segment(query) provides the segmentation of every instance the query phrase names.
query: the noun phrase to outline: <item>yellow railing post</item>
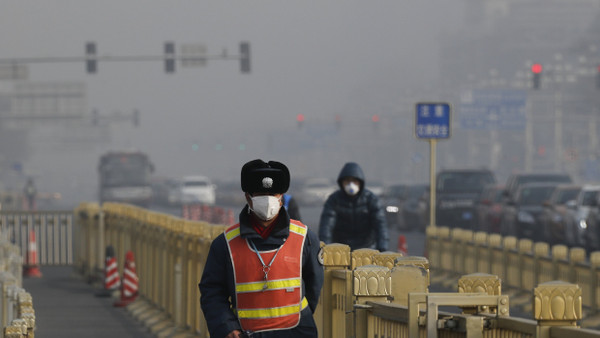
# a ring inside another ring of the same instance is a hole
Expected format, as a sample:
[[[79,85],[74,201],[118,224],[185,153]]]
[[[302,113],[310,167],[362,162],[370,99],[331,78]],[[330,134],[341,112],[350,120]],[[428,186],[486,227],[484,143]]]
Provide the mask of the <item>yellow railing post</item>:
[[[339,305],[333,291],[333,271],[338,270],[348,270],[351,265],[351,260],[350,247],[347,245],[334,243],[324,246],[321,251],[324,269],[324,284],[321,293],[323,320],[322,319],[323,327],[318,329],[321,337],[330,338],[334,337],[333,334],[333,320],[332,315],[334,308]]]
[[[571,266],[569,260],[569,248],[565,245],[558,244],[551,247],[551,255],[553,267],[553,276],[552,280],[561,280],[567,282],[572,282],[571,275]]]
[[[590,253],[590,263],[591,277],[592,275],[591,282],[591,286],[592,308],[591,306],[593,312],[597,312],[600,308],[600,251]]]
[[[574,283],[576,279],[575,267],[576,265],[585,263],[586,257],[586,253],[585,249],[576,247],[569,249],[569,277],[570,277],[568,281],[572,283]]]
[[[536,258],[537,256],[533,251],[533,242],[528,239],[522,239],[518,241],[518,262],[510,262],[510,264],[515,263],[517,271],[516,272],[519,277],[519,289],[528,292],[537,284],[538,276],[537,272],[538,270]]]
[[[476,262],[476,268],[474,272],[491,273],[491,263],[490,259],[492,250],[492,247],[489,242],[489,235],[484,232],[475,232],[473,238],[474,243],[476,248],[475,252]]]
[[[537,338],[546,338],[550,337],[550,331],[552,327],[561,326],[569,326],[578,327],[577,322],[582,319],[582,299],[581,288],[577,285],[560,281],[553,281],[540,284],[540,285],[534,289],[534,297],[533,301],[534,317],[538,322],[537,333]]]
[[[346,337],[353,336],[357,338],[361,338],[372,337],[373,335],[368,333],[367,316],[366,308],[363,307],[367,301],[388,302],[391,295],[391,273],[389,268],[382,266],[368,265],[355,268],[352,272],[353,276],[353,295],[356,299],[355,305],[352,310],[353,314],[354,328],[354,335],[346,331]]]
[[[429,282],[429,262],[425,257],[413,256],[408,256],[406,257],[398,257],[395,261],[394,266],[391,270],[391,287],[392,303],[399,304],[408,307],[408,294],[412,292],[424,293],[428,292]]]
[[[497,276],[485,273],[475,273],[463,276],[458,281],[458,293],[483,293],[494,296],[501,296],[501,279]],[[462,308],[464,314],[497,313],[497,308],[490,308],[486,306],[480,306],[472,307],[466,306]],[[508,313],[502,313],[502,315],[508,315]]]
[[[426,237],[425,242],[425,255],[428,259],[431,267],[437,269],[441,266],[440,255],[440,247],[439,234],[438,236],[439,231],[439,227],[426,227],[425,231]]]

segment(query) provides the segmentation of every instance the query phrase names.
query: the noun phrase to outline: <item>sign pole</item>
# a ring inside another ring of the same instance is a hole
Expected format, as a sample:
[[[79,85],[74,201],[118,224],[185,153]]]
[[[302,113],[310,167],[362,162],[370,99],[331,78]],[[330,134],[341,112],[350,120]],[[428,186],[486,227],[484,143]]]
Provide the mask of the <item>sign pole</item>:
[[[436,147],[438,139],[447,139],[450,137],[451,125],[450,127],[451,120],[450,116],[451,112],[450,104],[446,102],[422,102],[416,104],[415,135],[418,139],[428,139],[430,146],[430,175],[429,179],[430,183],[429,192],[430,199],[429,202],[429,227],[436,227],[436,193],[437,189],[436,184]]]
[[[430,206],[429,219],[430,217],[429,227],[435,227],[436,225],[435,219],[436,215],[435,210],[436,212],[436,151],[437,139],[431,138],[430,140],[429,138],[430,148]]]

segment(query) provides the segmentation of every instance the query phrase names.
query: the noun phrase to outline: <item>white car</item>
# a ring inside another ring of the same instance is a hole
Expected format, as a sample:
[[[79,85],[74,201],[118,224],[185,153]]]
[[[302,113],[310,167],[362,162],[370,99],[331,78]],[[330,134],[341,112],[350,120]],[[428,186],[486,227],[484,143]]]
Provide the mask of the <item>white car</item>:
[[[216,197],[215,190],[215,185],[205,176],[185,176],[181,181],[179,189],[180,196],[179,196],[181,203],[185,204],[196,203],[214,205]]]

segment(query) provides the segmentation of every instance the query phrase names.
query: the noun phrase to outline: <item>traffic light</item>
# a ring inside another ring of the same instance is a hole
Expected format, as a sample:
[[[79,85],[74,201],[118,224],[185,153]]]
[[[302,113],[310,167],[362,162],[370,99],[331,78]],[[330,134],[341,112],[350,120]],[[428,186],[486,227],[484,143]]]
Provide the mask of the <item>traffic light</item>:
[[[305,114],[297,114],[296,118],[298,129],[301,129],[304,123],[305,118],[304,115]]]
[[[337,131],[338,129],[338,132],[341,128],[341,121],[342,123],[341,116],[338,114],[336,114],[335,117],[335,127]]]
[[[242,73],[250,73],[251,68],[250,63],[250,44],[247,42],[241,42],[239,52],[240,50],[240,69]]]
[[[543,69],[542,65],[538,63],[534,63],[531,67],[533,85],[533,89],[539,89],[541,84],[541,76]]]
[[[172,42],[165,42],[164,45],[164,62],[165,72],[168,73],[174,73],[175,71],[175,44]]]
[[[88,74],[95,74],[97,71],[97,60],[96,56],[97,56],[96,46],[95,42],[87,42],[85,46],[86,58],[86,70]]]
[[[378,114],[373,114],[371,120],[372,120],[374,129],[378,129],[380,119]]]

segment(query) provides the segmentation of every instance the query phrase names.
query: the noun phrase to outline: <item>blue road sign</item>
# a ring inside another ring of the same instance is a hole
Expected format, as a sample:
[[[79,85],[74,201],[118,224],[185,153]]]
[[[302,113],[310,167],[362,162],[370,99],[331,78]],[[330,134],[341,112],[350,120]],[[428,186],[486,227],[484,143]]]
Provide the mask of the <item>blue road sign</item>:
[[[450,137],[450,104],[441,102],[439,103],[417,103],[416,106],[415,134],[417,138],[434,139],[445,139]]]
[[[462,91],[458,116],[461,128],[466,129],[493,130],[524,130],[526,123],[526,109],[527,93],[525,90],[503,89],[474,89]]]

